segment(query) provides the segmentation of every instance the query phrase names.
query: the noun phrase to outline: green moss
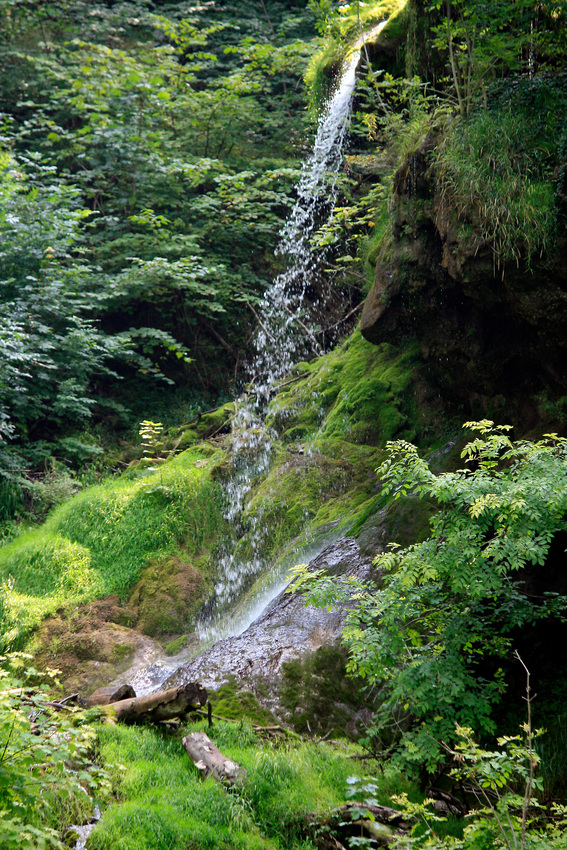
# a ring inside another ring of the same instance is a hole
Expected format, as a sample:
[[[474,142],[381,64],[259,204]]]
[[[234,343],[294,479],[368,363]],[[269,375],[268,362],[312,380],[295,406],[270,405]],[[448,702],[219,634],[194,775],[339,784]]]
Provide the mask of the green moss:
[[[196,430],[192,428],[187,428],[189,429],[182,430],[179,437],[175,442],[180,450],[183,451],[198,442],[199,436]]]
[[[281,444],[267,477],[254,487],[246,507],[245,518],[255,530],[256,540],[245,534],[236,548],[240,558],[253,556],[253,542],[258,545],[258,529],[262,554],[282,561],[302,540],[306,545],[318,528],[324,526],[347,530],[374,501],[377,484],[375,470],[382,460],[385,441],[400,437],[410,440],[417,436],[417,407],[414,396],[415,360],[412,350],[402,353],[387,345],[377,347],[367,343],[357,330],[345,343],[329,354],[309,364],[302,364],[299,380],[286,386],[275,398],[270,406],[267,424],[279,433]]]
[[[380,34],[379,40],[378,44],[387,44],[399,48],[406,38],[410,20],[410,8],[412,4],[406,0],[402,0],[402,2],[396,4],[397,6],[391,14],[386,25]]]
[[[272,713],[261,706],[255,694],[248,690],[244,690],[239,687],[235,679],[231,680],[209,695],[213,708],[214,713],[224,718],[249,722],[258,725],[268,725],[277,722]]]
[[[165,652],[166,656],[175,656],[184,649],[187,645],[189,639],[189,635],[182,635],[168,642],[165,647]]]
[[[0,579],[9,582],[1,613],[3,630],[11,644],[21,639],[47,615],[63,605],[70,606],[114,593],[126,596],[147,565],[161,565],[165,569],[172,558],[184,563],[210,549],[223,527],[221,487],[211,477],[212,468],[224,458],[221,451],[211,453],[208,449],[185,452],[154,470],[139,471],[86,489],[55,510],[42,526],[16,538],[0,552]]]
[[[402,12],[408,0],[380,0],[380,2],[360,4],[356,11],[349,11],[349,7],[339,8],[338,15],[331,19],[329,30],[322,40],[322,49],[311,58],[304,78],[307,87],[309,108],[313,115],[318,115],[324,107],[331,95],[342,65],[349,53],[352,44],[364,33],[368,32],[374,26],[392,16],[384,31],[391,27],[388,43],[392,42],[394,35],[401,39],[405,32],[398,36],[401,25],[400,11]]]
[[[137,628],[143,633],[154,637],[189,631],[194,625],[194,619],[210,586],[206,576],[207,570],[202,558],[194,564],[186,556],[185,559],[173,555],[149,563],[143,570],[128,600],[128,609],[134,617]]]
[[[228,403],[214,411],[200,416],[194,427],[198,437],[203,440],[211,438],[225,429],[229,430],[230,420],[234,413],[234,403]]]
[[[313,115],[317,115],[328,101],[345,56],[346,48],[333,38],[325,39],[324,48],[315,54],[311,59],[304,76],[305,82],[307,87],[309,108]]]
[[[415,407],[411,394],[411,387],[415,362],[415,352],[410,349],[401,353],[389,345],[372,346],[356,331],[347,341],[328,355],[315,361],[305,379],[294,384],[278,395],[270,407],[267,424],[279,431],[284,443],[300,428],[305,435],[311,435],[311,445],[316,448],[318,441],[336,437],[349,443],[379,446],[396,436],[415,440],[416,430],[411,421],[415,415]]]
[[[377,261],[390,223],[390,217],[388,204],[384,203],[380,207],[374,222],[374,226],[362,252],[362,260],[367,292],[374,282]]]

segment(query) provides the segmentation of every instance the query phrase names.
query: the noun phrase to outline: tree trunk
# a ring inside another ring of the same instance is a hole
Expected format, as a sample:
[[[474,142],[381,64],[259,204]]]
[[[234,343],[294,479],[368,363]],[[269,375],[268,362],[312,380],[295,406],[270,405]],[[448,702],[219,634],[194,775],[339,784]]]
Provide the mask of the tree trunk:
[[[110,687],[100,688],[94,691],[86,700],[82,700],[83,704],[87,707],[102,705],[106,705],[130,698],[135,698],[136,694],[131,685],[124,685],[117,687]]]
[[[223,755],[212,742],[204,732],[194,732],[182,739],[182,743],[189,756],[204,778],[212,775],[218,780],[228,785],[232,785],[243,780],[246,775],[244,770],[240,766]]]
[[[108,704],[105,708],[105,713],[119,721],[129,723],[134,723],[149,720],[155,723],[177,717],[182,717],[192,711],[206,704],[207,700],[207,692],[199,683],[189,683],[184,686],[177,687],[164,691],[160,691],[141,697],[126,699]]]

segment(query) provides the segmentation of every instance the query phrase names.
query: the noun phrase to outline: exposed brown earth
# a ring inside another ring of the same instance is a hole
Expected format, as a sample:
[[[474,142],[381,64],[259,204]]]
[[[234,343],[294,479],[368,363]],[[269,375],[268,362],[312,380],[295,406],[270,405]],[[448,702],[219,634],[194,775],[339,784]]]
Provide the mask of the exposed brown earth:
[[[45,620],[36,635],[35,663],[41,668],[54,667],[61,671],[59,678],[65,691],[77,691],[86,696],[97,687],[107,684],[126,670],[154,662],[163,656],[160,645],[150,638],[160,637],[164,641],[190,630],[196,609],[203,596],[205,584],[201,575],[193,565],[175,557],[162,562],[148,564],[133,589],[128,600],[124,602],[115,594],[71,610],[61,608],[56,615]]]

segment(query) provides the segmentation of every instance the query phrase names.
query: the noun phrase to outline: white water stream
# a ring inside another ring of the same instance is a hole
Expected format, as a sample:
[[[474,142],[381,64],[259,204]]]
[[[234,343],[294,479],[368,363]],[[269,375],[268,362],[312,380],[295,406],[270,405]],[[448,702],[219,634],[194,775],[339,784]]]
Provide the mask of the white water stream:
[[[273,451],[273,437],[264,424],[268,403],[279,382],[302,356],[321,353],[316,338],[317,329],[308,310],[312,303],[309,288],[325,253],[312,250],[311,240],[317,228],[332,217],[337,193],[337,180],[348,130],[356,73],[364,43],[377,35],[387,22],[383,22],[358,40],[344,67],[336,89],[320,119],[312,152],[303,166],[294,207],[284,226],[278,251],[287,259],[286,270],[276,278],[257,310],[258,330],[255,342],[256,354],[252,366],[251,390],[236,401],[237,411],[233,420],[231,451],[233,471],[225,485],[226,513],[232,532],[217,560],[217,582],[212,596],[198,624],[199,646],[139,670],[131,681],[139,694],[155,689],[186,660],[221,638],[240,635],[287,585],[287,570],[300,556],[303,561],[314,557],[337,537],[330,531],[325,539],[304,543],[301,550],[289,554],[295,559],[267,572],[270,566],[263,553],[270,532],[259,519],[244,516],[246,498],[254,483],[268,472]],[[246,554],[239,552],[238,541],[245,538]],[[248,593],[260,575],[263,579]]]
[[[356,84],[356,72],[365,42],[376,37],[387,22],[382,22],[359,38],[344,66],[337,86],[319,121],[312,152],[303,165],[301,178],[296,188],[296,202],[284,226],[277,252],[286,258],[286,269],[273,282],[258,309],[258,329],[255,342],[256,356],[253,362],[253,392],[239,399],[233,424],[231,453],[234,459],[234,474],[226,486],[228,508],[226,516],[236,533],[218,563],[218,578],[212,601],[199,626],[200,636],[208,641],[242,633],[285,586],[289,564],[283,564],[253,593],[230,614],[226,614],[258,576],[264,574],[269,565],[261,554],[269,532],[258,518],[250,520],[253,526],[246,531],[252,552],[246,559],[240,557],[235,545],[242,532],[241,520],[246,497],[254,481],[269,470],[274,440],[264,424],[269,400],[277,385],[306,351],[312,354],[321,354],[310,310],[309,287],[324,258],[324,251],[314,252],[311,243],[313,235],[322,222],[331,220],[337,196],[337,180],[349,127],[353,92]],[[315,551],[311,546],[310,557],[317,555],[322,547],[321,543]]]

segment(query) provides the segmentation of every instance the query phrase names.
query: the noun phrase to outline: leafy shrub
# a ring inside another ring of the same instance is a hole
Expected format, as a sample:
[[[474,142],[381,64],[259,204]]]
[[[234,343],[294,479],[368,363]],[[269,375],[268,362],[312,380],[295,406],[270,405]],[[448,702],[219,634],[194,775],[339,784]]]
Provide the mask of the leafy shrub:
[[[389,444],[390,458],[378,469],[384,491],[399,500],[411,493],[434,500],[440,508],[431,521],[430,538],[402,549],[394,545],[374,562],[386,572],[381,586],[359,585],[356,605],[347,617],[344,639],[350,654],[349,669],[378,687],[380,707],[375,716],[374,743],[389,748],[407,765],[426,765],[432,772],[444,756],[443,743],[454,737],[455,722],[475,729],[481,735],[494,734],[493,707],[507,690],[503,666],[511,650],[514,632],[564,611],[567,600],[552,593],[533,600],[520,580],[523,567],[544,566],[554,536],[567,529],[567,440],[550,434],[540,442],[512,441],[489,421],[466,424],[481,433],[461,454],[473,467],[435,476],[413,446],[401,440]],[[338,589],[336,577],[308,576],[296,567],[299,577],[295,587],[316,581],[309,599],[318,604],[330,604],[353,588],[346,579]]]
[[[70,707],[63,711],[56,711],[51,705],[50,698],[38,685],[38,671],[25,668],[26,656],[12,655],[0,661],[0,836],[3,850],[44,850],[61,847],[60,837],[61,829],[75,818],[84,820],[92,815],[93,794],[105,794],[108,789],[108,774],[93,763],[95,731],[87,722],[85,714]]]

